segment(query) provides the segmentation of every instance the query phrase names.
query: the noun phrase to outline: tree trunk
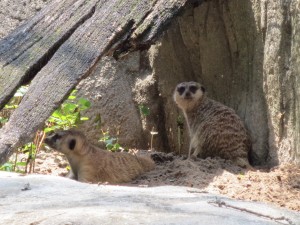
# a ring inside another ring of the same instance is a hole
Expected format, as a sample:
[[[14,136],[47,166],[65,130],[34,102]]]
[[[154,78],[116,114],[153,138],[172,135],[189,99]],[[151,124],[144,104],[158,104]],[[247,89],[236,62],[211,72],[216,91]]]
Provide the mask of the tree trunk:
[[[133,1],[113,0],[109,1],[93,0],[70,0],[58,1],[53,2],[37,15],[0,42],[1,73],[0,78],[0,107],[2,108],[20,85],[34,78],[18,109],[14,112],[9,121],[0,131],[0,164],[6,161],[15,148],[27,142],[38,129],[42,127],[44,122],[59,105],[80,80],[89,75],[103,55],[111,54],[117,57],[124,52],[148,47],[169,22],[187,2],[187,0],[165,1],[161,0],[151,1],[145,0]]]

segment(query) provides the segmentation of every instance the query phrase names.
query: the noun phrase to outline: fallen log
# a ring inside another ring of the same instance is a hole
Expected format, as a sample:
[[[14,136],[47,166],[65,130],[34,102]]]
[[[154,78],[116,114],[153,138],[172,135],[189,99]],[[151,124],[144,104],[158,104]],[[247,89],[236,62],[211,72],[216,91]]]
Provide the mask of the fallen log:
[[[30,140],[38,129],[43,127],[44,123],[51,114],[61,103],[80,80],[88,76],[102,56],[112,54],[117,58],[124,53],[140,49],[148,48],[176,15],[184,8],[189,0],[176,0],[172,1],[156,0],[127,0],[56,0],[49,5],[34,17],[18,28],[11,34],[0,41],[0,110],[7,103],[19,86],[26,82],[31,81],[29,89],[22,101],[7,123],[0,131],[0,164],[4,163],[16,148],[24,144]]]

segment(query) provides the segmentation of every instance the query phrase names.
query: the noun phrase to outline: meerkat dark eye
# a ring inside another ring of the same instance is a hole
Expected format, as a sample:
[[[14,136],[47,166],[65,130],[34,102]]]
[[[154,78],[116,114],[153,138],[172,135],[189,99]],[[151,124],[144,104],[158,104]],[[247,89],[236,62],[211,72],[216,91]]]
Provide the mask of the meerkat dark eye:
[[[204,94],[206,90],[205,89],[202,85],[201,88],[201,89]]]
[[[190,93],[191,91],[194,95],[195,94],[198,88],[199,87],[193,85],[189,87]]]
[[[74,150],[76,144],[76,140],[74,139],[72,139],[69,143],[69,148],[70,150]]]
[[[181,96],[185,90],[185,87],[181,86],[177,88],[177,92],[178,91]]]

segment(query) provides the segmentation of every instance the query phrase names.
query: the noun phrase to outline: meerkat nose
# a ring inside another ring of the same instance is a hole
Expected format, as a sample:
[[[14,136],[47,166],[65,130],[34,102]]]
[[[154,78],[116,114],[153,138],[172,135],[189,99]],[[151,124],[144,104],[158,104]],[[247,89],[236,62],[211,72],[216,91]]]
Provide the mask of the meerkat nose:
[[[54,142],[51,137],[46,137],[44,141],[48,146],[53,147],[54,147]]]
[[[185,95],[186,98],[190,98],[191,97],[191,93],[190,92],[186,92]]]

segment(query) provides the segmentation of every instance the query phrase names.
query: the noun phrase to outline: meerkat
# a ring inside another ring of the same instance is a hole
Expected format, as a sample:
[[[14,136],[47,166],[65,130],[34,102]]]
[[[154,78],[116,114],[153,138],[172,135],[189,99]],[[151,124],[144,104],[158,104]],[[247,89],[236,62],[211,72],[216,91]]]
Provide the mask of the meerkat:
[[[222,104],[207,97],[205,89],[201,84],[194,82],[184,82],[177,85],[173,95],[175,103],[183,112],[187,123],[190,136],[189,157],[190,159],[192,153],[193,158],[198,157],[202,158],[218,156],[222,158],[231,160],[236,164],[242,167],[251,167],[249,163],[248,156],[251,149],[251,142],[247,131],[243,123],[234,110]]]
[[[111,184],[124,183],[131,181],[143,173],[154,169],[155,164],[152,159],[145,157],[132,155],[128,153],[113,153],[99,148],[89,143],[86,137],[80,131],[74,130],[65,130],[63,131],[56,132],[46,138],[45,143],[54,149],[66,155],[69,162],[70,163],[72,178],[81,182],[94,183],[100,183],[107,182]]]

